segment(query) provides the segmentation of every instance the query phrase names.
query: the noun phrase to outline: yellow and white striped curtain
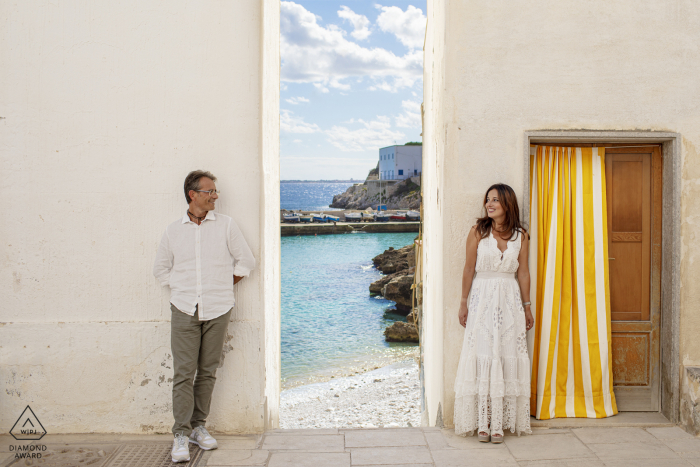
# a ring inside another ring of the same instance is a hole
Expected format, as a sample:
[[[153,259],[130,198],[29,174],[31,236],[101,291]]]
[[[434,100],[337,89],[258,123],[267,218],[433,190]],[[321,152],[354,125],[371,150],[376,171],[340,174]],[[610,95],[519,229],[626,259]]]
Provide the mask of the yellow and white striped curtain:
[[[571,417],[602,418],[617,414],[612,375],[606,196],[604,148],[581,148],[536,146],[531,148],[530,199],[530,265],[535,316],[535,332],[532,359],[531,407],[536,407],[536,419],[545,419]]]

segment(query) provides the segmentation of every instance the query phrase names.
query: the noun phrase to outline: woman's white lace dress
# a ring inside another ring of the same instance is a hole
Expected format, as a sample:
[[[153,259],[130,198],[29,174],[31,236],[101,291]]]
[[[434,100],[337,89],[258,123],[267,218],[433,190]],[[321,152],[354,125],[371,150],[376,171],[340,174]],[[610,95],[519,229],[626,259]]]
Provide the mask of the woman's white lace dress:
[[[496,239],[491,234],[479,242],[477,250],[476,272],[468,300],[468,315],[462,350],[455,383],[455,433],[463,435],[476,431],[502,435],[504,429],[519,433],[530,433],[530,365],[527,347],[525,316],[518,282],[514,276],[519,266],[518,259],[521,243],[521,234],[507,243],[507,248],[503,254],[498,248]]]

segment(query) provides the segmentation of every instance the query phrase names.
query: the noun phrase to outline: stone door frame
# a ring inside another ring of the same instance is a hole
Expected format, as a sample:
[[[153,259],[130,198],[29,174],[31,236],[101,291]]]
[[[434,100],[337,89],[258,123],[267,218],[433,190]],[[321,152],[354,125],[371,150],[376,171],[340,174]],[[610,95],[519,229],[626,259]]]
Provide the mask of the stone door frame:
[[[680,356],[679,352],[680,330],[680,277],[681,255],[681,137],[680,133],[646,131],[548,130],[524,131],[523,159],[524,163],[524,189],[522,195],[523,219],[528,219],[530,211],[529,193],[530,189],[530,144],[604,143],[661,144],[663,160],[663,200],[662,241],[661,301],[661,324],[660,339],[661,413],[673,423],[678,423],[680,418]]]

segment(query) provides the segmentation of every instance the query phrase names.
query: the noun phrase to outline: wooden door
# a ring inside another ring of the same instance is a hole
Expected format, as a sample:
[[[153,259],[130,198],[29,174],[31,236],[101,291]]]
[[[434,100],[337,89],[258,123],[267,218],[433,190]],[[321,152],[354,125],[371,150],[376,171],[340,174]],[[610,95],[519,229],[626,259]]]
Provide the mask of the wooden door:
[[[611,314],[613,383],[619,411],[660,411],[659,367],[661,240],[661,213],[662,163],[660,149],[657,145],[644,148],[607,148],[605,156],[607,200],[607,213]]]

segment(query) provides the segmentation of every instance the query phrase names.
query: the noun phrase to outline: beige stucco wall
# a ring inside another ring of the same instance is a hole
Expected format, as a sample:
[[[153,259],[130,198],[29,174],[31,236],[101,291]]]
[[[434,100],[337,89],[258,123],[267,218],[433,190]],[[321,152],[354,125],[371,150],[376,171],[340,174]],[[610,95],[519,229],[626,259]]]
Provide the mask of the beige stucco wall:
[[[275,424],[279,386],[279,324],[266,325],[279,308],[279,234],[275,214],[278,204],[279,3],[271,0],[197,2],[133,1],[112,2],[0,2],[0,156],[2,175],[0,294],[4,299],[0,314],[0,431],[7,432],[28,403],[49,432],[168,432],[172,424],[169,289],[160,287],[151,274],[157,244],[166,225],[184,214],[183,178],[191,169],[204,168],[218,175],[221,193],[217,211],[235,216],[260,266],[236,288],[237,300],[215,391],[209,424],[215,431],[254,432]]]
[[[424,167],[438,167],[439,176],[425,177],[424,190],[439,200],[425,206],[440,214],[426,229],[426,272],[441,283],[440,297],[426,289],[426,321],[444,327],[442,394],[431,393],[432,400],[443,402],[444,424],[451,426],[454,401],[453,384],[464,332],[457,320],[466,234],[479,213],[485,189],[494,182],[510,183],[522,201],[524,193],[524,132],[530,130],[577,129],[604,130],[651,130],[675,132],[682,134],[682,198],[681,327],[679,360],[685,365],[700,364],[700,282],[700,249],[695,231],[700,220],[700,52],[700,5],[694,1],[612,2],[601,0],[512,4],[509,0],[482,0],[448,1],[428,1],[428,34],[425,51],[425,88]]]
[[[445,133],[445,64],[444,60],[445,38],[444,34],[445,14],[444,1],[436,0],[427,3],[427,22],[424,49],[424,73],[423,132],[422,188],[423,210],[423,278],[423,311],[421,339],[422,367],[424,392],[421,403],[423,425],[441,425],[445,389],[443,374],[443,303],[444,295],[443,280],[444,262],[443,245],[445,221],[444,214],[444,161],[446,148]]]

